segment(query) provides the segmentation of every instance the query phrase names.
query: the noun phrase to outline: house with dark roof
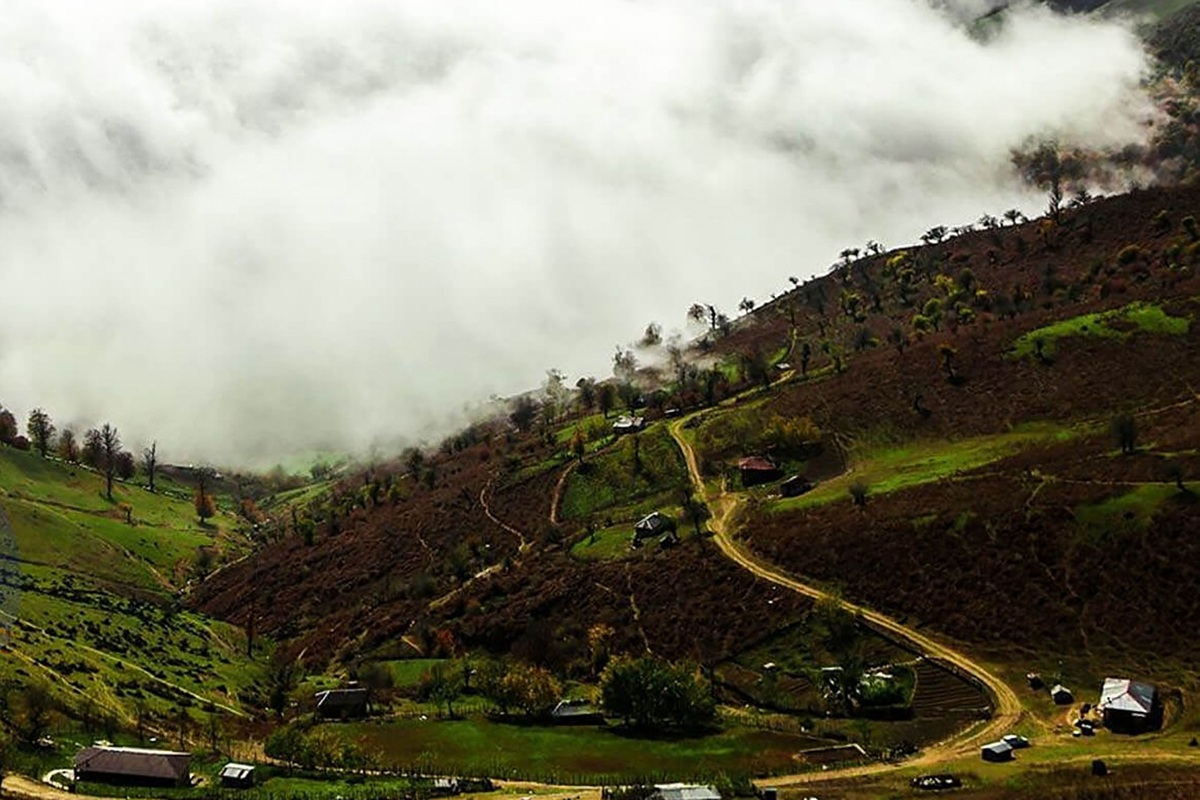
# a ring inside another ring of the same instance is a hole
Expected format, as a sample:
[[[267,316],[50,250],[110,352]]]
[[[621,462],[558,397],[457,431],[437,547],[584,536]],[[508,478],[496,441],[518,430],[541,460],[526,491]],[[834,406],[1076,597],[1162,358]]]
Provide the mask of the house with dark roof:
[[[674,519],[660,512],[655,511],[639,520],[634,525],[633,545],[638,546],[645,540],[664,535],[674,534],[678,527]]]
[[[255,766],[231,762],[223,767],[220,773],[220,783],[223,788],[240,788],[245,789],[252,788],[255,783]]]
[[[782,474],[779,465],[769,458],[761,456],[748,456],[741,459],[738,464],[743,486],[747,487],[771,482],[778,479]]]
[[[190,754],[186,752],[96,745],[83,748],[74,758],[74,778],[79,781],[135,786],[182,787],[190,786]]]
[[[981,758],[986,761],[995,762],[1003,762],[1013,760],[1014,747],[1002,740],[981,746]]]
[[[1095,708],[1102,716],[1105,727],[1116,732],[1138,733],[1160,727],[1162,723],[1162,707],[1157,688],[1152,685],[1128,679],[1111,677],[1105,679],[1101,691],[1100,699]]]
[[[368,711],[368,692],[366,688],[353,686],[351,687],[320,691],[314,695],[317,714],[325,719],[355,719],[365,717]]]

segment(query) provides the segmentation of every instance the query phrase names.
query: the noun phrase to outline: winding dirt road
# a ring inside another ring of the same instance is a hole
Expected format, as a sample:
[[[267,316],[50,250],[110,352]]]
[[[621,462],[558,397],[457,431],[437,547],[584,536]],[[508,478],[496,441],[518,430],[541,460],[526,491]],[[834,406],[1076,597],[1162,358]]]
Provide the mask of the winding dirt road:
[[[816,600],[828,600],[836,602],[874,627],[909,643],[926,656],[943,660],[978,681],[991,695],[995,708],[987,724],[972,726],[950,738],[927,749],[910,764],[930,765],[955,759],[971,753],[980,744],[999,737],[1013,728],[1023,712],[1017,695],[1003,680],[968,656],[882,614],[860,605],[844,601],[817,587],[804,583],[756,557],[738,545],[735,539],[737,513],[741,505],[740,497],[723,489],[715,494],[709,491],[702,477],[694,449],[681,433],[685,418],[669,424],[668,430],[683,454],[696,495],[708,506],[711,516],[708,524],[716,543],[724,555],[756,576]],[[777,786],[867,775],[895,769],[893,764],[877,764],[862,767],[796,775],[772,779],[770,785]]]

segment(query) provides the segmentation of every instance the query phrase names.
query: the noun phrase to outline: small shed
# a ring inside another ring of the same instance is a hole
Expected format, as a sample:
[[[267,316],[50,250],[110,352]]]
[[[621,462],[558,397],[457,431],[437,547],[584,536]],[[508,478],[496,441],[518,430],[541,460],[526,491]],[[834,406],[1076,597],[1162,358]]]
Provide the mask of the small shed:
[[[1013,759],[1013,747],[1004,741],[998,741],[983,746],[981,749],[981,756],[983,760],[991,762],[1005,762]]]
[[[190,754],[185,752],[101,745],[84,747],[74,758],[74,773],[76,781],[82,781],[123,785],[167,787],[187,787],[190,783]]]
[[[314,694],[314,698],[318,715],[325,719],[358,719],[366,716],[368,711],[368,690],[363,687],[351,686],[351,687],[320,691]]]
[[[634,544],[640,544],[642,541],[666,534],[675,533],[677,526],[675,520],[660,512],[656,511],[638,520],[634,526]]]
[[[255,766],[231,762],[223,767],[220,773],[220,783],[223,788],[232,788],[245,789],[252,788],[255,783]]]
[[[645,425],[645,417],[628,415],[622,415],[613,423],[612,428],[615,435],[619,436],[625,434],[638,432],[644,429]]]
[[[782,472],[779,466],[772,459],[762,456],[747,456],[739,460],[738,464],[743,486],[753,486],[771,482],[780,478]]]
[[[1102,716],[1105,727],[1117,732],[1136,733],[1160,727],[1162,720],[1162,707],[1156,686],[1123,678],[1106,678],[1102,686],[1100,699],[1095,708]]]
[[[462,791],[458,778],[448,777],[440,777],[434,779],[430,789],[430,797],[449,797],[459,795]]]
[[[721,796],[714,786],[678,783],[655,785],[655,792],[652,796],[653,800],[721,800]]]
[[[551,721],[556,724],[563,725],[605,725],[604,715],[589,702],[581,699],[561,700],[551,712]]]
[[[1050,695],[1054,702],[1059,705],[1071,705],[1074,701],[1074,697],[1072,692],[1067,688],[1061,684],[1057,684],[1050,689]]]
[[[800,475],[795,475],[783,481],[780,486],[781,495],[786,498],[797,497],[807,493],[814,488],[814,484],[806,478]]]

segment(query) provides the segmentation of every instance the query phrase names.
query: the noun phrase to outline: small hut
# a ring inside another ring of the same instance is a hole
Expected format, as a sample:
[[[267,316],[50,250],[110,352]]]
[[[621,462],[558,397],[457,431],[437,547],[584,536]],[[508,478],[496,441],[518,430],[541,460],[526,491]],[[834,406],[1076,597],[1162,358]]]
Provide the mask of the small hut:
[[[624,434],[635,433],[639,432],[645,428],[645,418],[640,416],[622,415],[613,423],[612,428],[615,435],[619,436]]]
[[[677,528],[676,521],[661,512],[655,511],[636,522],[634,526],[634,533],[633,542],[634,546],[640,546],[643,541],[663,535],[674,534]]]
[[[998,741],[983,746],[981,749],[981,756],[983,760],[991,762],[1005,762],[1013,759],[1013,747],[1005,741]]]
[[[814,484],[804,477],[800,475],[795,475],[783,481],[780,486],[781,495],[786,498],[797,497],[807,493],[814,488]]]
[[[246,789],[253,788],[255,781],[255,766],[231,762],[223,767],[220,773],[220,783],[223,788],[231,788]]]
[[[741,459],[738,464],[743,486],[748,487],[771,482],[780,478],[782,472],[779,466],[772,459],[762,456],[748,456]]]
[[[1050,689],[1050,695],[1054,702],[1059,705],[1069,705],[1074,703],[1074,697],[1072,692],[1067,688],[1061,684],[1057,684]]]

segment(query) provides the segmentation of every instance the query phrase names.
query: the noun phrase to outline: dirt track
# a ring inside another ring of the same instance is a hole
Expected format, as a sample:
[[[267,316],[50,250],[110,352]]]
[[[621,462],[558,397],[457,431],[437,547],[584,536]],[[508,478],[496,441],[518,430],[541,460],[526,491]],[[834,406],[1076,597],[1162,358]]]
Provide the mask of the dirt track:
[[[670,424],[669,430],[684,456],[696,493],[708,506],[711,516],[708,524],[720,549],[724,555],[756,576],[816,600],[835,600],[846,610],[859,616],[873,626],[910,643],[926,655],[949,663],[981,683],[991,695],[995,704],[993,715],[985,725],[971,727],[945,741],[926,749],[912,764],[930,765],[955,759],[971,752],[981,743],[997,738],[1015,726],[1022,712],[1018,697],[1005,682],[966,655],[934,640],[884,615],[867,608],[835,598],[819,588],[804,583],[757,559],[738,546],[734,538],[736,515],[741,503],[737,496],[723,489],[713,497],[708,490],[699,469],[695,451],[680,432],[685,419]],[[778,786],[868,775],[894,769],[896,765],[876,764],[868,766],[774,778],[769,783]]]

